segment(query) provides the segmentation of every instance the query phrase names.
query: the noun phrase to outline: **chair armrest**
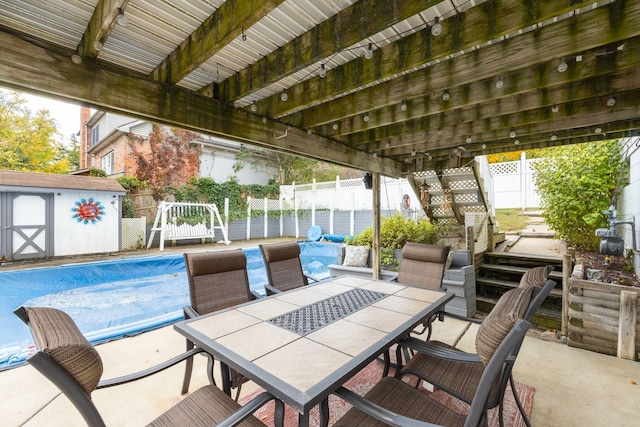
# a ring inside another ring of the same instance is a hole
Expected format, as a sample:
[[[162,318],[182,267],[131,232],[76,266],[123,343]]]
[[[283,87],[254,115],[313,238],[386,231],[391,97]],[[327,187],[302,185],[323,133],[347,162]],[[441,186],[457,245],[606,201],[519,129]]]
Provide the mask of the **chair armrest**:
[[[254,412],[276,397],[267,392],[263,392],[237,410],[223,421],[217,424],[217,427],[230,427],[238,425],[247,418]]]
[[[401,415],[386,409],[360,396],[344,387],[339,387],[334,393],[347,402],[366,414],[392,426],[401,427],[435,427],[439,425],[420,421]]]
[[[398,274],[399,273],[394,273],[393,276],[392,276],[387,279],[385,279],[385,281],[390,282],[397,282]]]
[[[189,319],[194,318],[199,316],[199,315],[192,306],[185,306],[183,307],[184,317],[185,319]]]
[[[253,300],[261,299],[263,297],[258,292],[251,290],[250,292]]]
[[[480,319],[467,317],[453,313],[445,312],[441,312],[446,316],[451,317],[459,320],[466,321],[477,324],[481,324],[482,320]]]
[[[310,279],[314,282],[320,282],[325,280],[317,277],[303,272],[304,276]]]
[[[164,370],[177,364],[188,358],[206,351],[197,347],[152,367],[132,374],[100,381],[96,388],[99,389],[123,384],[141,379]]]
[[[398,345],[405,347],[424,354],[428,356],[440,359],[445,359],[458,362],[471,363],[482,363],[477,354],[467,353],[460,350],[443,347],[428,341],[425,341],[410,337],[399,342]]]
[[[273,294],[281,293],[283,292],[279,289],[268,284],[264,284],[265,290],[267,293],[268,296],[270,291],[272,295]]]

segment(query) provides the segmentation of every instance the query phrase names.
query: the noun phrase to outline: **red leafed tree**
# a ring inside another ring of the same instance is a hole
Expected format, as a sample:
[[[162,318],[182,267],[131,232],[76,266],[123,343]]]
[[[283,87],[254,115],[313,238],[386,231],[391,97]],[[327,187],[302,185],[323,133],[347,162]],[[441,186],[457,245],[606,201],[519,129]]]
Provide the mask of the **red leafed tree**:
[[[136,176],[140,181],[147,182],[154,192],[156,197],[160,198],[167,186],[180,186],[188,183],[191,178],[199,176],[201,146],[191,143],[200,136],[195,133],[175,128],[168,128],[154,123],[152,130],[147,137],[130,135],[130,153],[137,165]]]

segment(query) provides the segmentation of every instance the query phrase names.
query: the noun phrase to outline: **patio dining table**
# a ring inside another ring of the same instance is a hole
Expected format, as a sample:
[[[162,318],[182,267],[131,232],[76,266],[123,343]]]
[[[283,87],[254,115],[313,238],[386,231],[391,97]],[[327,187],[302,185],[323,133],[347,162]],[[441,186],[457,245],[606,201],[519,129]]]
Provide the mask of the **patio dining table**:
[[[438,312],[455,295],[447,292],[427,290],[396,283],[349,276],[341,276],[323,282],[247,303],[175,324],[175,329],[204,349],[221,362],[233,368],[277,397],[275,421],[281,420],[284,403],[298,411],[299,426],[308,426],[310,410],[319,403],[321,426],[328,423],[328,396],[347,380],[405,336],[424,319]]]

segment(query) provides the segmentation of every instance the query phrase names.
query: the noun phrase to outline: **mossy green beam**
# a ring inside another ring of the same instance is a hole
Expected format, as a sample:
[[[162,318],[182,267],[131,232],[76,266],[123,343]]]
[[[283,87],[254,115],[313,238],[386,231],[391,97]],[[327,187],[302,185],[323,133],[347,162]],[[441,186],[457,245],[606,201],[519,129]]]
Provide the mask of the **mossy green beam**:
[[[288,115],[302,106],[325,102],[335,96],[401,73],[423,65],[427,62],[444,58],[463,49],[470,49],[480,44],[534,25],[539,20],[531,20],[529,12],[523,8],[522,0],[488,0],[494,7],[490,10],[484,3],[457,15],[455,19],[442,20],[443,32],[440,36],[433,37],[428,28],[407,36],[374,51],[374,57],[369,61],[362,57],[327,71],[325,79],[313,78],[305,81],[288,89],[289,102],[280,102],[279,96],[271,96],[257,103],[259,110],[272,117],[277,118]],[[580,6],[552,0],[541,0],[536,3],[537,16],[541,19],[549,19],[575,9]],[[306,120],[303,126],[325,123],[332,119],[332,115],[317,111],[316,115]],[[489,14],[499,13],[498,25],[488,26],[493,19]],[[451,76],[451,83],[455,82],[455,76]],[[593,3],[590,1],[579,4]],[[446,81],[442,87],[447,87]]]
[[[283,2],[285,0],[227,0],[191,34],[166,58],[150,73],[149,77],[163,83],[176,84],[218,52],[234,39],[241,35],[243,30],[252,26]]]
[[[332,55],[423,11],[441,2],[441,0],[416,1],[412,0],[359,0],[295,39],[287,43],[223,82],[220,86],[220,96],[222,101],[229,102],[242,98],[306,67]]]
[[[99,0],[95,8],[92,16],[86,28],[81,41],[77,49],[79,54],[85,59],[95,59],[99,53],[93,46],[94,42],[102,39],[103,43],[107,40],[116,23],[116,17],[118,13],[118,8],[125,8],[129,0]]]
[[[3,53],[0,57],[0,86],[10,87],[16,90],[46,95],[141,119],[226,138],[296,155],[334,163],[358,169],[378,172],[388,176],[400,177],[402,166],[389,159],[374,158],[367,153],[353,149],[333,140],[272,120],[255,115],[235,108],[181,87],[160,83],[142,75],[134,76],[131,71],[108,65],[98,60],[75,65],[70,59],[71,49],[64,51],[54,46],[48,49],[46,41],[33,42],[0,30],[0,44],[3,48]],[[286,132],[288,137],[281,137]]]

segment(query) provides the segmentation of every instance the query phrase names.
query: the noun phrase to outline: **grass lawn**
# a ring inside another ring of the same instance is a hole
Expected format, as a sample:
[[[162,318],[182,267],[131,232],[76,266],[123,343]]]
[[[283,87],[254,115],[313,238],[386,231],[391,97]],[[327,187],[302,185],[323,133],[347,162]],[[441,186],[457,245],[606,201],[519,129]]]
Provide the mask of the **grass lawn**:
[[[528,218],[527,216],[522,214],[522,210],[518,208],[514,208],[510,209],[496,209],[496,219],[498,223],[498,227],[500,232],[520,231],[525,228],[527,224]]]

